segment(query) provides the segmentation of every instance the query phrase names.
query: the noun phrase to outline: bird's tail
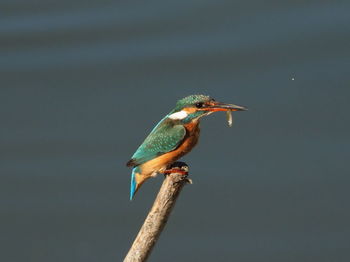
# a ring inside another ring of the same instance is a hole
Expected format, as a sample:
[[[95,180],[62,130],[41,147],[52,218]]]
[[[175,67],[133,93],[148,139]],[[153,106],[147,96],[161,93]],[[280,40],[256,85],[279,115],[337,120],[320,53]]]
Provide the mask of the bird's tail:
[[[130,201],[132,200],[135,194],[148,177],[141,174],[140,169],[138,166],[133,168],[131,178],[130,196]]]

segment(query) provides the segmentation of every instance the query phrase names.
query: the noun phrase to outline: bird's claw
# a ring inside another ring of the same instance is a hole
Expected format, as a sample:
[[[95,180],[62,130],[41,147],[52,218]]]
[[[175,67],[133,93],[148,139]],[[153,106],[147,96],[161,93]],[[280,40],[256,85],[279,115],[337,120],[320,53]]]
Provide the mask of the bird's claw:
[[[191,179],[187,178],[189,172],[189,168],[187,164],[183,162],[178,162],[180,161],[176,162],[175,162],[172,164],[163,172],[164,176],[166,176],[174,173],[183,175],[183,177],[179,182],[181,181],[181,180],[187,182],[185,183],[193,184],[193,182]]]
[[[173,169],[168,169],[164,171],[164,174],[170,174],[175,173],[187,176],[188,175],[188,171],[182,170],[184,169],[176,168],[171,168]]]
[[[193,183],[192,179],[188,178],[186,178],[186,181],[187,183],[192,185]]]

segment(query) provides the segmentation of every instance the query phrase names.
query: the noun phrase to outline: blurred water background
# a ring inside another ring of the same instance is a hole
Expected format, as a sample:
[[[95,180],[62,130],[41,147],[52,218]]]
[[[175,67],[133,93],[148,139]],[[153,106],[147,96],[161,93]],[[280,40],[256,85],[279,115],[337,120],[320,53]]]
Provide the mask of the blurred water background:
[[[228,129],[224,114],[215,114],[203,120],[200,144],[185,160],[190,166],[194,184],[185,188],[172,216],[149,261],[338,261],[350,261],[349,163],[350,30],[350,1],[208,1],[108,1],[0,0],[0,151],[1,157],[0,176],[1,261],[58,261],[122,261],[148,210],[162,181],[161,176],[146,183],[131,203],[128,199],[130,172],[125,163],[155,124],[172,109],[177,99],[193,93],[208,94],[220,101],[248,106],[251,111],[235,114],[234,128]]]

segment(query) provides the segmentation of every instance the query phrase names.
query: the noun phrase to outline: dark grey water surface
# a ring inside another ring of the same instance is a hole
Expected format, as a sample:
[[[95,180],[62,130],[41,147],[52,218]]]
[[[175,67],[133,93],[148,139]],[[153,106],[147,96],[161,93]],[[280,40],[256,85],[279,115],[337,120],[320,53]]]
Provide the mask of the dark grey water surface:
[[[228,129],[224,114],[219,113],[203,119],[201,141],[197,148],[184,159],[190,165],[194,184],[185,188],[167,226],[149,261],[350,261],[349,163],[350,147],[349,101],[350,89],[350,1],[100,1],[1,0],[0,5],[0,121],[1,182],[0,187],[1,250],[0,261],[19,261],[121,261],[141,224],[162,181],[161,176],[146,183],[131,203],[128,199],[130,170],[124,164],[155,124],[173,107],[177,99],[193,93],[209,94],[218,100],[249,106],[250,111],[236,114],[234,128]]]

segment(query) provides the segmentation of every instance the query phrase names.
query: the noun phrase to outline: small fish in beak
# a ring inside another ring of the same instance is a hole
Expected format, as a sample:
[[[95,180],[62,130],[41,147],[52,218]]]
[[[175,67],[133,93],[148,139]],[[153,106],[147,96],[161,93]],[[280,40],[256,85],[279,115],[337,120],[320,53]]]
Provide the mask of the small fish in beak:
[[[233,122],[232,111],[244,111],[249,110],[245,107],[241,106],[232,104],[229,104],[213,101],[207,105],[203,108],[202,108],[198,110],[204,110],[208,112],[209,113],[221,111],[225,111],[226,113],[227,122],[230,128],[231,126],[232,128]]]
[[[227,110],[226,113],[227,122],[230,128],[231,126],[232,128],[233,122],[232,112],[231,110]]]

